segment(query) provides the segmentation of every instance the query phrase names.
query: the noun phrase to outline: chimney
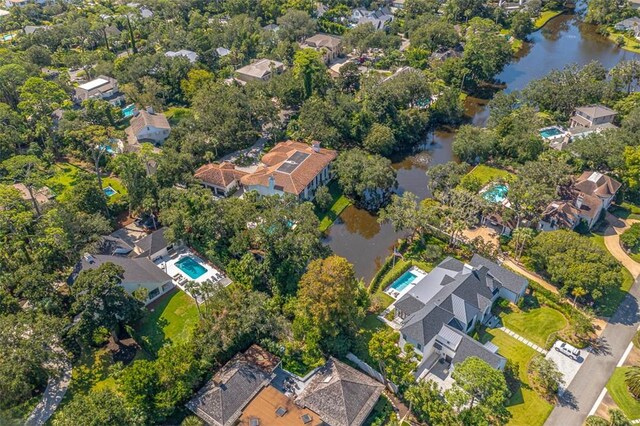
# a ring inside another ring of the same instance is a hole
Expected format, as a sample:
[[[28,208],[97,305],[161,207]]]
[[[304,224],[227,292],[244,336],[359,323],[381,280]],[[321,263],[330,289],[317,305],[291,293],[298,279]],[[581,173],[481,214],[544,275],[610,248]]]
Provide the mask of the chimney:
[[[273,175],[269,176],[269,188],[272,192],[274,190],[275,186],[275,179]]]
[[[312,148],[314,152],[319,153],[320,151],[320,142],[316,141],[315,140],[312,144]]]
[[[577,209],[581,209],[583,202],[583,197],[582,193],[581,193],[577,195],[576,202],[575,204]]]
[[[154,108],[151,106],[147,106],[146,109],[146,111],[150,114],[154,114]]]

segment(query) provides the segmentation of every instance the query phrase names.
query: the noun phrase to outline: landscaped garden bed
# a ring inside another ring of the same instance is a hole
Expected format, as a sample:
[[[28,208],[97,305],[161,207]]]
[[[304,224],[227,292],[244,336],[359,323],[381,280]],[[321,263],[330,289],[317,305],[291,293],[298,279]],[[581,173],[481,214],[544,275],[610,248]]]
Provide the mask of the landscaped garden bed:
[[[640,401],[634,398],[632,394],[629,391],[625,382],[625,375],[628,370],[629,372],[630,367],[618,367],[614,372],[606,386],[609,393],[612,398],[618,406],[630,420],[640,419]]]

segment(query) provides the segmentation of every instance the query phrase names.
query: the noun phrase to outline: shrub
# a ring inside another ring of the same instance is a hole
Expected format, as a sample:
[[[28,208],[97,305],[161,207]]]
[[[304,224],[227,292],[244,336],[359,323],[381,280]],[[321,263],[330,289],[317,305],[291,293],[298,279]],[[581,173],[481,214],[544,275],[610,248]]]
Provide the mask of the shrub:
[[[609,422],[603,418],[595,415],[591,415],[593,416],[590,416],[586,419],[585,426],[609,426]]]
[[[625,249],[631,250],[637,247],[640,243],[640,223],[633,223],[631,227],[623,232],[620,237],[620,241]]]
[[[556,364],[552,360],[548,360],[541,355],[538,355],[532,359],[529,365],[528,372],[532,382],[537,389],[547,398],[549,399],[556,395],[559,389],[559,387],[563,382],[563,375],[558,369]]]

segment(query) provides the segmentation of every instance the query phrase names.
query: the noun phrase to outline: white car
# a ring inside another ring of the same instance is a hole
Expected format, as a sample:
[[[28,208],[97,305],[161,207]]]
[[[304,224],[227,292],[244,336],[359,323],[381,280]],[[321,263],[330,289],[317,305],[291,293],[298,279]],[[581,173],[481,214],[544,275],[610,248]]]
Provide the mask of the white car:
[[[556,350],[566,356],[573,359],[577,360],[580,358],[581,352],[576,348],[564,342],[561,343],[561,344],[555,347]]]

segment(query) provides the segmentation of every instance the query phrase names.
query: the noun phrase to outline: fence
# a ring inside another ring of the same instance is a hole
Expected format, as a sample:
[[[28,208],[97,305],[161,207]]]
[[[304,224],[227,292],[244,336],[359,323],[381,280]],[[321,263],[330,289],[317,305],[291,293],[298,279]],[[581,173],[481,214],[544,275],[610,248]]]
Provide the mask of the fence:
[[[384,384],[385,382],[384,378],[381,373],[376,370],[363,361],[358,358],[357,356],[350,352],[346,356],[350,361],[354,363],[363,371],[371,377],[380,382]],[[396,385],[389,381],[387,381],[387,387],[395,394],[399,391]]]

